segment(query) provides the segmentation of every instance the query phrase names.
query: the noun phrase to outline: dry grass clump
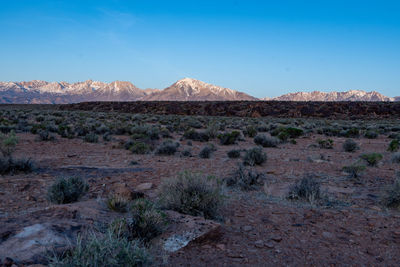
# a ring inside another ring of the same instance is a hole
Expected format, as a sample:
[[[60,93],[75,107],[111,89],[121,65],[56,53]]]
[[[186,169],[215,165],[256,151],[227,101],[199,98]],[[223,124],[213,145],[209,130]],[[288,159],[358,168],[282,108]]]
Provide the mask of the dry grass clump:
[[[161,205],[166,208],[171,209],[186,214],[197,216],[202,216],[208,219],[215,219],[220,216],[220,212],[224,202],[224,199],[220,187],[214,177],[208,176],[198,173],[192,173],[186,171],[173,178],[163,180],[160,186],[159,196]]]
[[[313,203],[318,200],[321,199],[321,195],[320,184],[314,177],[310,176],[305,176],[299,181],[290,188],[289,194],[288,198],[291,199],[296,200],[300,199]]]
[[[229,178],[225,179],[226,185],[229,186],[238,186],[240,189],[245,190],[255,190],[259,188],[264,185],[265,176],[263,174],[250,169],[241,164],[240,163],[238,167]]]
[[[263,152],[261,147],[255,147],[246,151],[246,153],[243,160],[243,164],[246,165],[251,166],[260,165],[264,163],[267,159],[267,156],[265,152]]]
[[[47,193],[47,197],[50,202],[58,204],[63,204],[70,203],[78,201],[81,197],[87,193],[89,186],[82,178],[78,177],[71,177],[67,178],[60,178],[54,183],[50,186]]]

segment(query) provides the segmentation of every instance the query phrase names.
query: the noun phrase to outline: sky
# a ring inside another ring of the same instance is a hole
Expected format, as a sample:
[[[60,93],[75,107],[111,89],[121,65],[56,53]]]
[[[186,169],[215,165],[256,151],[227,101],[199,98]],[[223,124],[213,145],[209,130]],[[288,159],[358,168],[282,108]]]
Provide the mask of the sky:
[[[199,0],[174,1],[72,0],[59,1],[29,0],[0,0],[0,81],[16,81],[39,80],[76,82],[90,79],[108,82],[116,80],[130,81],[140,88],[165,88],[181,78],[190,77],[221,86],[245,92],[257,97],[273,97],[290,92],[318,90],[322,91],[375,90],[389,96],[400,96],[400,1],[338,0],[291,0],[258,1],[254,0]]]

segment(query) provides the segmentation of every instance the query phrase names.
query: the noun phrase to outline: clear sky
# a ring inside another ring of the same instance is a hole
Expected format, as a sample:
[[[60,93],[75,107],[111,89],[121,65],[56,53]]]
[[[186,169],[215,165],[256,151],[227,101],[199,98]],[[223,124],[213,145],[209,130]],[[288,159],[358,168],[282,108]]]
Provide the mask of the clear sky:
[[[188,77],[245,92],[257,97],[275,96],[290,92],[320,90],[324,91],[357,89],[378,91],[389,96],[400,96],[400,1],[370,0],[300,0],[248,1],[210,0],[163,1],[83,0],[48,1],[36,0],[0,0],[0,81],[38,80],[75,82],[90,79],[108,82],[115,80],[131,81],[140,88],[164,88],[181,78]]]

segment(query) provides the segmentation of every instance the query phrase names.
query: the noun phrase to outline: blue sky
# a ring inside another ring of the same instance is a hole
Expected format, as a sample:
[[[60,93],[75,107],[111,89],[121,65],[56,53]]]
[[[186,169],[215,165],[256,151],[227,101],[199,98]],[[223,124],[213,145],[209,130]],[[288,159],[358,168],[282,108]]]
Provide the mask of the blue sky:
[[[111,0],[81,1],[0,0],[0,81],[42,80],[75,82],[90,79],[108,82],[115,80],[131,81],[140,88],[164,88],[181,78],[188,77],[246,92],[257,97],[275,96],[290,92],[320,90],[324,91],[358,89],[367,90],[377,90],[389,96],[400,96],[400,1],[305,0],[299,1],[214,0],[188,1],[133,1]]]

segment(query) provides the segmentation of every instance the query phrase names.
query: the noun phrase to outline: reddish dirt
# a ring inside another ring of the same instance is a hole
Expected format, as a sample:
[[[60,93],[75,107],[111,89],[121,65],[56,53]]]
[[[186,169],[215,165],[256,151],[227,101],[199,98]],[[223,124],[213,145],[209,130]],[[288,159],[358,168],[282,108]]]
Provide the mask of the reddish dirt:
[[[390,140],[384,137],[376,139],[356,139],[362,149],[354,153],[343,152],[342,145],[344,138],[334,138],[334,149],[321,149],[310,146],[324,136],[312,135],[297,139],[297,144],[283,144],[276,148],[263,148],[269,157],[265,164],[254,168],[267,175],[266,186],[257,191],[246,192],[229,189],[226,193],[228,197],[224,215],[225,221],[222,226],[222,235],[219,239],[209,240],[189,246],[171,256],[165,265],[172,266],[237,266],[241,265],[256,266],[342,265],[397,266],[400,253],[400,212],[380,207],[379,198],[386,186],[392,183],[399,165],[390,162],[391,154],[385,150]],[[124,183],[133,188],[141,183],[150,182],[157,186],[161,180],[175,175],[184,170],[199,171],[222,178],[233,172],[240,159],[229,159],[225,153],[234,148],[247,148],[255,146],[251,138],[234,146],[222,146],[215,142],[219,149],[208,159],[200,159],[198,154],[204,143],[193,142],[192,151],[193,157],[180,157],[178,152],[175,156],[134,155],[120,147],[119,141],[128,137],[116,136],[115,142],[90,144],[78,139],[58,139],[53,142],[38,142],[32,134],[17,134],[20,140],[14,157],[31,157],[40,169],[36,173],[1,176],[0,184],[0,224],[10,220],[16,215],[26,214],[39,208],[51,206],[45,198],[47,188],[58,176],[74,174],[89,178],[90,190],[84,200],[107,196],[118,184]],[[323,208],[296,201],[290,201],[285,198],[288,187],[307,173],[314,173],[321,182],[326,195],[338,202],[330,208]],[[378,167],[368,167],[359,182],[350,181],[342,171],[342,167],[358,159],[359,155],[367,152],[378,152],[383,154],[384,158]],[[190,147],[182,140],[180,150]],[[149,192],[150,198],[155,196],[156,188]],[[132,160],[138,161],[139,165],[129,165]]]

